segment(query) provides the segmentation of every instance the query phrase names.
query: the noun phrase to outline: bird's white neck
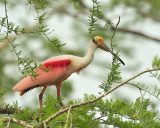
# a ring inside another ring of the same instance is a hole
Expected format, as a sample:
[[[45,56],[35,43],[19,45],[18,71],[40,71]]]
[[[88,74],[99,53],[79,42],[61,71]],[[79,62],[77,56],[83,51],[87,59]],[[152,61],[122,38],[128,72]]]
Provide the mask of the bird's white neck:
[[[88,50],[87,53],[82,59],[82,67],[85,67],[89,65],[92,61],[94,57],[94,53],[97,48],[97,46],[98,45],[94,44],[91,40],[88,46]]]

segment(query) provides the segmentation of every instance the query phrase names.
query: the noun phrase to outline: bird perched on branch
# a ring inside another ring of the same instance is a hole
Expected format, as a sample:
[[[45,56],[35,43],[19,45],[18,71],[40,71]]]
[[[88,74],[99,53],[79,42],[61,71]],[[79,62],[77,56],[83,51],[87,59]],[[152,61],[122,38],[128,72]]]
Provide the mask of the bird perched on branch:
[[[75,72],[79,73],[80,71],[91,63],[94,57],[94,53],[97,48],[99,48],[111,53],[114,56],[124,65],[125,65],[123,61],[115,54],[112,52],[104,42],[102,37],[98,36],[96,36],[91,40],[90,41],[88,46],[88,50],[85,56],[84,57],[80,57],[71,55],[65,55],[53,57],[48,59],[42,63],[43,67],[44,68],[37,67],[37,74],[40,74],[34,79],[32,79],[30,75],[24,78],[18,83],[13,87],[13,90],[18,91],[20,92],[20,96],[24,95],[27,92],[32,89],[39,87],[43,87],[43,89],[40,94],[39,96],[40,108],[42,111],[43,107],[42,102],[43,94],[48,86],[55,85],[57,89],[57,97],[59,100],[60,96],[60,89],[63,81],[67,79],[71,74]],[[62,106],[63,106],[63,103],[62,102],[58,103]],[[45,69],[48,69],[49,67],[49,71],[45,71]]]

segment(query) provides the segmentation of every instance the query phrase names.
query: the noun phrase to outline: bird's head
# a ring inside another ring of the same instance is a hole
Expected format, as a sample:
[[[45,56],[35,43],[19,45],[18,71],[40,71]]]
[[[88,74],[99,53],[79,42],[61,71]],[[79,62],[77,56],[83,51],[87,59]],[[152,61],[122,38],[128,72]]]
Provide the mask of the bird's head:
[[[94,43],[101,49],[111,53],[114,57],[115,55],[119,61],[124,65],[126,64],[114,53],[113,53],[112,49],[111,51],[108,46],[104,43],[103,38],[99,36],[95,36],[92,40],[93,44]]]

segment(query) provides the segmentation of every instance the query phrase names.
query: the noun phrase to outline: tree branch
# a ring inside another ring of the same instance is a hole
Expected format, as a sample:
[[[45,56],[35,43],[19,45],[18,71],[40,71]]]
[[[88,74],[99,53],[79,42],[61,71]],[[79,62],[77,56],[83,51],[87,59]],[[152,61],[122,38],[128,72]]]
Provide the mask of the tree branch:
[[[16,110],[15,109],[5,108],[0,108],[0,113],[3,114],[13,114]]]
[[[13,114],[17,111],[19,111],[23,112],[23,111],[17,108],[9,107],[9,105],[4,106],[6,107],[0,108],[0,114]]]
[[[142,33],[138,31],[131,30],[123,28],[120,28],[120,27],[116,30],[123,33],[126,33],[135,35],[148,39],[149,39],[160,43],[160,39],[159,39],[155,37],[153,37],[149,35]],[[117,28],[112,25],[111,28],[111,30],[115,30]]]
[[[7,11],[7,4],[6,0],[4,0],[5,8],[5,12],[7,23],[7,28],[6,39],[8,37],[9,29],[9,24]]]
[[[157,22],[159,22],[160,24],[160,20],[159,17],[156,17],[151,14],[147,13],[143,11],[141,10],[143,9],[136,7],[138,6],[133,6],[136,10],[139,15],[145,18],[149,18],[154,21]]]
[[[73,105],[70,105],[67,116],[66,124],[65,124],[64,128],[67,128],[67,123],[68,125],[69,116],[71,115],[71,111],[70,113],[72,106]]]
[[[96,98],[79,104],[72,105],[72,109],[78,107],[86,105],[94,102],[99,100],[112,92],[118,88],[124,85],[125,84],[126,84],[130,81],[134,79],[143,74],[153,71],[159,71],[160,69],[160,68],[155,68],[151,69],[148,69],[139,73],[123,82],[112,88],[108,91]],[[38,128],[42,128],[44,127],[43,124],[46,124],[53,119],[58,116],[62,114],[70,109],[70,106],[67,106],[61,109],[57,112],[41,123]]]
[[[117,30],[119,32],[130,34],[139,36],[140,37],[141,37],[155,41],[159,43],[160,43],[160,39],[155,37],[153,37],[151,36],[138,31],[132,30],[131,30],[124,28],[118,27]],[[86,24],[89,24],[87,22],[80,18],[79,18],[77,14],[73,14],[69,12],[66,11],[66,10],[62,10],[64,11],[61,11],[61,13],[66,14],[76,19],[78,19],[78,21],[80,21]],[[114,31],[115,31],[116,27],[112,25],[111,26],[111,30]],[[98,27],[98,28],[105,31],[105,29],[103,27],[99,26]]]
[[[11,122],[16,123],[25,127],[26,128],[33,128],[33,126],[28,123],[24,121],[13,118],[9,117],[5,117],[1,120],[3,120],[3,122]],[[9,124],[8,123],[8,125],[9,125]]]

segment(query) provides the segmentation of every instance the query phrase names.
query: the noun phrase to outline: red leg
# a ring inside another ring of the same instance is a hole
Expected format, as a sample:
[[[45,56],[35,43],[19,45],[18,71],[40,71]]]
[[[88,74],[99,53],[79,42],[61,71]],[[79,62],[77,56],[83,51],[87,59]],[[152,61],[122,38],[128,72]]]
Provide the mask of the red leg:
[[[60,97],[60,90],[62,83],[60,83],[57,87],[56,85],[57,91],[57,98],[59,101]],[[61,105],[60,106],[64,107],[62,106],[64,106],[61,100],[59,104]]]
[[[40,108],[42,111],[43,107],[42,102],[43,94],[45,91],[47,87],[48,86],[44,86],[44,87],[39,96]]]

